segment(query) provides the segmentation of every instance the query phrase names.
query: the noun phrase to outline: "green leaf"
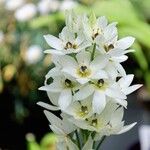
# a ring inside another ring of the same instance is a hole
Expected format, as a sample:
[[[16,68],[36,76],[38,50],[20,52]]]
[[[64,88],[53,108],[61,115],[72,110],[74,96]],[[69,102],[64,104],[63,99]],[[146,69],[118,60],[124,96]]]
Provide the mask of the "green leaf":
[[[146,81],[146,86],[150,92],[150,71],[147,71],[144,75],[145,83]]]
[[[53,133],[49,133],[45,135],[42,139],[40,143],[42,144],[40,144],[41,146],[41,150],[49,150],[46,148],[50,147],[48,148],[53,147],[54,147],[56,143],[57,140],[56,135],[53,134]]]
[[[142,50],[140,45],[136,42],[137,43],[134,43],[133,47],[135,50],[134,55],[140,67],[143,71],[148,70],[148,63],[144,54]]]

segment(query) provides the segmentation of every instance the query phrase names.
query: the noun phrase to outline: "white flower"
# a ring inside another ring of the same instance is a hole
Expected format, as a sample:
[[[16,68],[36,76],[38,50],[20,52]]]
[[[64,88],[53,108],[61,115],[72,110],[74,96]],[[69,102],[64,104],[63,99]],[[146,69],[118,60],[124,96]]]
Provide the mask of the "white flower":
[[[22,22],[27,21],[31,19],[36,15],[37,11],[37,9],[35,5],[31,3],[27,3],[29,4],[26,4],[18,9],[17,9],[15,13],[15,17],[17,20]]]
[[[75,130],[76,130],[76,128],[72,123],[68,121],[65,115],[62,115],[62,120],[50,112],[45,110],[44,112],[46,116],[50,123],[50,127],[53,132],[59,136],[61,136],[66,137],[67,135]]]
[[[107,78],[107,74],[106,73],[103,69],[107,63],[107,57],[106,57],[103,55],[97,55],[99,56],[95,57],[93,61],[91,61],[91,54],[89,52],[83,51],[76,55],[76,60],[71,57],[72,56],[67,56],[67,55],[62,57],[61,61],[62,67],[63,68],[62,71],[74,77],[79,83],[84,84],[88,82],[93,79],[106,78]]]
[[[72,0],[63,0],[60,6],[60,10],[63,11],[72,9],[76,7],[77,5],[77,3]]]
[[[85,120],[79,120],[72,118],[70,118],[71,123],[72,122],[77,126],[82,129],[89,130],[89,131],[93,131],[97,132],[96,137],[95,135],[95,140],[99,140],[102,136],[107,136],[115,134],[120,134],[126,132],[132,128],[136,123],[130,124],[132,125],[124,126],[124,121],[122,121],[123,113],[123,108],[121,107],[118,108],[118,105],[114,104],[116,103],[108,102],[106,106],[104,110],[103,110],[101,114],[98,114],[100,115],[95,114],[89,118],[88,118]]]
[[[122,121],[123,116],[124,112],[123,108],[121,107],[117,109],[116,109],[111,116],[110,120],[100,132],[96,134],[95,139],[96,141],[101,139],[102,136],[108,136],[116,134],[121,134],[128,131],[136,125],[136,123],[133,123],[129,125],[125,125],[124,127],[124,121]]]
[[[125,71],[121,64],[119,63],[126,61],[128,57],[124,54],[130,53],[128,52],[132,52],[135,50],[125,50],[127,49],[133,44],[134,40],[134,38],[132,37],[127,37],[117,41],[117,37],[112,38],[114,39],[108,40],[108,37],[104,35],[105,36],[101,36],[97,37],[96,42],[98,45],[98,49],[101,53],[106,54],[108,55],[109,59],[109,61],[106,67],[106,69],[111,77],[114,79],[119,75],[124,76],[126,75]]]
[[[93,94],[92,107],[94,112],[100,114],[102,112],[106,105],[108,98],[112,98],[118,103],[124,106],[124,105],[127,106],[124,104],[124,100],[123,102],[120,100],[125,99],[126,99],[126,95],[122,92],[118,85],[113,81],[109,80],[106,78],[99,78],[101,79],[91,81],[90,84],[88,84],[80,88],[80,89],[74,96],[75,99],[80,101]]]
[[[83,20],[85,16],[86,15],[79,15],[75,14],[75,12],[73,10],[69,11],[71,10],[67,11],[66,12],[66,18],[65,22],[68,29],[72,32],[77,33],[75,34],[80,33],[84,32],[83,31]]]
[[[98,37],[99,37],[99,38],[104,36],[107,40],[108,41],[112,40],[113,39],[117,36],[117,32],[116,23],[112,23],[108,25],[108,21],[107,20],[104,16],[100,17],[97,20],[94,14],[92,14],[89,19],[86,17],[85,16],[83,21],[84,29],[84,33],[86,36],[86,38],[92,42],[95,42]]]
[[[67,76],[56,76],[58,77],[54,77],[53,83],[49,84],[51,85],[46,85],[38,89],[43,90],[44,90],[48,92],[60,93],[58,100],[58,106],[62,109],[60,110],[64,110],[71,104],[72,100],[72,95],[74,91],[78,89],[79,85],[75,80],[72,80],[74,79]]]
[[[76,53],[82,50],[90,45],[89,42],[85,41],[85,38],[80,33],[76,36],[74,33],[69,31],[67,27],[65,27],[62,31],[59,36],[59,38],[56,37],[51,35],[45,35],[44,37],[47,43],[53,48],[55,49],[46,50],[45,53],[60,54],[60,55],[72,53]]]
[[[90,97],[86,99],[85,99],[82,101],[76,101],[72,102],[72,104],[65,110],[63,111],[66,113],[76,119],[83,119],[83,120],[89,117],[93,114],[91,101],[91,97]]]
[[[43,52],[42,48],[38,45],[33,45],[29,47],[25,54],[25,58],[24,58],[27,64],[34,64],[40,61],[43,57]]]
[[[21,6],[25,3],[25,0],[6,0],[5,3],[5,7],[6,9],[11,11],[15,10]]]
[[[127,76],[120,78],[122,79],[119,79],[118,83],[121,88],[121,91],[125,94],[127,95],[133,92],[138,89],[143,85],[139,84],[138,84],[130,86],[131,82],[132,83],[134,76],[135,75],[131,74],[129,75],[125,75]]]
[[[44,14],[48,14],[49,12],[53,12],[57,10],[58,10],[59,6],[60,6],[60,2],[56,0],[41,0],[38,4],[38,9],[40,13],[44,15]]]

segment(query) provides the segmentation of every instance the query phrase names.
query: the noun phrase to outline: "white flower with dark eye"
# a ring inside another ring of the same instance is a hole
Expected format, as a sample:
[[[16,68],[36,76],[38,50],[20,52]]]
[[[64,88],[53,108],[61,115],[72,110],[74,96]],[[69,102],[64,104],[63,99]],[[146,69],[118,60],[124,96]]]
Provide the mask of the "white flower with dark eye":
[[[93,114],[91,101],[91,97],[87,98],[82,101],[76,101],[72,102],[72,104],[65,110],[63,111],[66,113],[69,115],[70,115],[76,119],[83,119],[83,120],[89,117]]]
[[[58,100],[58,106],[62,109],[60,110],[65,110],[71,103],[72,102],[72,98],[74,91],[78,89],[79,88],[79,84],[76,81],[69,77],[65,76],[56,76],[58,77],[54,77],[53,82],[50,84],[48,85],[47,83],[46,85],[39,88],[41,90],[43,90],[49,92],[60,93]]]
[[[70,75],[76,79],[79,83],[84,84],[90,81],[91,79],[106,78],[107,76],[106,72],[102,69],[106,66],[107,62],[107,57],[103,56],[105,55],[100,55],[96,57],[95,57],[93,61],[91,61],[91,54],[89,52],[83,51],[76,55],[76,60],[70,56],[64,56],[61,61],[62,67],[63,68],[62,71]]]
[[[125,125],[124,127],[124,121],[122,121],[124,113],[124,111],[122,107],[118,108],[109,116],[111,116],[109,122],[105,126],[100,132],[96,134],[94,140],[98,141],[104,136],[108,136],[117,134],[121,134],[128,131],[136,125],[136,122],[129,125]]]
[[[94,115],[90,117],[85,119],[86,120],[79,120],[72,118],[70,118],[70,121],[74,123],[77,126],[82,129],[91,131],[95,131],[96,133],[95,140],[101,140],[99,139],[103,136],[107,136],[115,134],[120,134],[126,132],[132,128],[136,123],[134,123],[130,125],[124,126],[124,121],[122,121],[123,115],[123,109],[122,107],[118,108],[118,105],[115,104],[111,102],[108,102],[105,108],[102,112],[102,113],[98,115],[99,114],[94,114]]]
[[[90,84],[88,84],[80,88],[80,89],[74,96],[75,99],[81,101],[87,97],[93,94],[92,103],[93,112],[100,114],[102,112],[106,105],[108,97],[109,98],[113,98],[118,104],[118,100],[119,101],[121,105],[122,104],[124,105],[124,101],[123,103],[121,103],[118,99],[126,99],[126,95],[122,92],[118,85],[113,81],[109,80],[107,78],[103,78],[101,79],[90,81]]]
[[[117,32],[116,23],[114,23],[108,24],[108,23],[107,19],[103,16],[98,18],[97,20],[95,16],[96,15],[91,15],[89,19],[86,17],[84,17],[83,23],[84,29],[84,33],[87,39],[92,42],[96,42],[96,40],[98,37],[102,37],[104,36],[109,41],[113,39],[113,38],[117,36]]]
[[[73,53],[77,53],[82,50],[91,45],[90,44],[90,43],[86,41],[84,37],[81,33],[77,34],[73,33],[75,32],[70,32],[67,27],[64,27],[64,28],[60,34],[58,39],[57,37],[56,37],[52,35],[45,35],[44,37],[46,41],[53,49],[47,50],[46,49],[45,53],[49,53],[54,54],[61,55]]]
[[[125,71],[121,64],[119,63],[126,61],[128,57],[126,55],[127,53],[135,51],[131,49],[130,50],[126,50],[133,44],[134,40],[134,38],[132,37],[127,37],[117,41],[117,37],[115,37],[112,39],[108,41],[108,39],[103,36],[96,38],[96,42],[98,45],[98,50],[103,54],[107,54],[108,58],[109,56],[109,61],[106,67],[106,69],[111,77],[114,79],[119,75],[124,76],[126,75]]]

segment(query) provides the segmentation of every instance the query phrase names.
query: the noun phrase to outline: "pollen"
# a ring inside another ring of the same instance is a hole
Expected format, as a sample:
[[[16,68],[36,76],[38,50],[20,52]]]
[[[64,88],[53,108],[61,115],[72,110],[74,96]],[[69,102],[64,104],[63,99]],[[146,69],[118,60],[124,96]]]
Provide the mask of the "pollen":
[[[77,49],[78,47],[78,45],[76,44],[72,44],[71,42],[67,42],[65,48],[65,50],[73,48],[71,49]]]
[[[98,123],[97,119],[93,119],[91,123],[92,125],[92,126],[96,127]]]
[[[91,71],[87,66],[83,65],[81,67],[77,69],[77,74],[81,77],[86,77],[90,76],[91,72]]]
[[[65,85],[67,88],[71,88],[73,85],[71,81],[72,80],[66,79],[65,80]]]
[[[104,48],[106,52],[107,52],[114,48],[114,45],[112,44],[108,45],[104,45]]]

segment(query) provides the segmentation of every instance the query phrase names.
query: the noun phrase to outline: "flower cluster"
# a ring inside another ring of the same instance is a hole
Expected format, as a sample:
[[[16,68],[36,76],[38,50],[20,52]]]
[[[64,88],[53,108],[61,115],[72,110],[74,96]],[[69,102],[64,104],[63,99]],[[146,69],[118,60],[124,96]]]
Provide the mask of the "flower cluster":
[[[62,30],[58,38],[52,35],[45,35],[44,38],[51,48],[45,51],[45,53],[50,53],[55,67],[48,72],[46,76],[45,85],[39,89],[46,91],[53,106],[42,102],[37,103],[47,109],[54,111],[61,110],[61,119],[57,117],[50,112],[45,110],[45,114],[50,122],[50,129],[59,136],[59,141],[57,145],[58,149],[65,150],[69,149],[72,150],[84,149],[86,150],[98,148],[100,144],[106,136],[123,133],[131,129],[136,123],[134,123],[125,126],[123,120],[124,108],[127,108],[127,95],[141,87],[139,84],[130,86],[134,76],[131,74],[127,75],[121,63],[127,60],[126,54],[133,51],[130,47],[134,43],[134,38],[129,36],[122,39],[118,40],[118,34],[116,26],[116,22],[109,24],[107,20],[104,16],[98,18],[92,13],[89,18],[85,15],[76,15],[73,11],[69,11],[66,15],[66,25]],[[49,78],[53,81],[49,84],[48,82]],[[97,143],[93,141],[101,141]]]

